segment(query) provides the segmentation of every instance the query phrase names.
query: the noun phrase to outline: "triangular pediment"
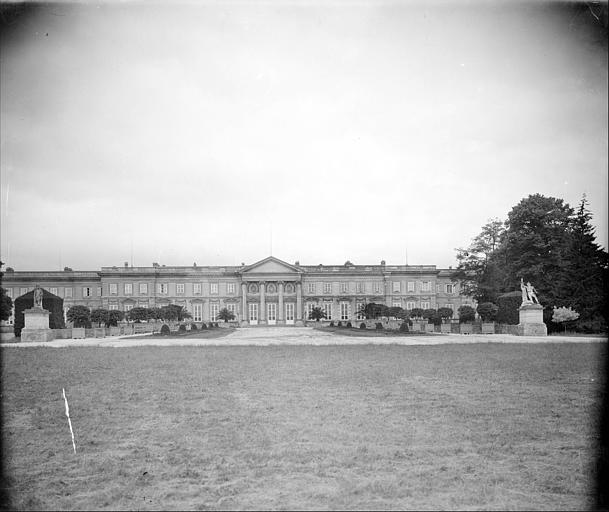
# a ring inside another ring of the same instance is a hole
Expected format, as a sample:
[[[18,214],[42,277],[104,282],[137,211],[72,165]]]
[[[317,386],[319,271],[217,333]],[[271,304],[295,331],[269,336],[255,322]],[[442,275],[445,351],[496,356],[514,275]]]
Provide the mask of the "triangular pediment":
[[[289,264],[277,258],[270,256],[251,265],[243,268],[241,272],[244,274],[298,274],[302,272],[302,270],[295,266]]]

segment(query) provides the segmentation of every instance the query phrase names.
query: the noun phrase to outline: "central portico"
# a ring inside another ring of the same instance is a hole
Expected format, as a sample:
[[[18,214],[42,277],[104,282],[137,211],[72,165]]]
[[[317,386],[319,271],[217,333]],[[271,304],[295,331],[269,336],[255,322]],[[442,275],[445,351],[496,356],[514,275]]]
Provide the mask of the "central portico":
[[[303,325],[302,312],[302,276],[303,272],[299,267],[291,265],[271,256],[237,271],[241,278],[242,296],[242,315],[241,325]]]

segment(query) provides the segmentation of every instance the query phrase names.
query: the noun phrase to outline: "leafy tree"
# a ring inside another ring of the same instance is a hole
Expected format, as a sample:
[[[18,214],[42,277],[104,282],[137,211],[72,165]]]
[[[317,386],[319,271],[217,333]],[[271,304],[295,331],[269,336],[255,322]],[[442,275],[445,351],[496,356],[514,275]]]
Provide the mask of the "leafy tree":
[[[503,278],[503,272],[497,261],[493,257],[498,249],[505,234],[505,228],[503,222],[496,218],[490,220],[483,226],[480,234],[475,237],[469,247],[465,249],[461,248],[457,249],[457,257],[458,265],[452,280],[460,280],[461,294],[473,297],[477,302],[490,301],[494,300],[498,294]]]
[[[434,318],[437,316],[437,312],[435,309],[429,308],[424,310],[422,315],[424,319],[426,319],[429,323],[433,323]]]
[[[321,319],[325,319],[327,316],[325,312],[319,307],[313,307],[309,315],[309,320],[314,320],[318,322]]]
[[[558,307],[554,306],[553,311],[552,322],[559,323],[563,323],[565,332],[567,327],[567,323],[574,321],[578,319],[580,315],[575,311],[570,308],[562,307],[556,308]]]
[[[109,311],[105,309],[101,308],[97,308],[92,310],[90,314],[90,321],[100,327],[102,323],[105,325],[108,323],[108,319]]]
[[[135,307],[128,311],[126,316],[128,320],[134,322],[138,323],[144,321],[146,321],[150,318],[148,309],[141,307]]]
[[[451,318],[452,318],[454,312],[451,308],[443,307],[442,307],[438,309],[438,316],[443,320],[447,320]]]
[[[72,322],[75,328],[84,327],[89,328],[91,324],[90,314],[90,310],[85,306],[79,305],[75,305],[69,308],[67,313],[67,317],[68,321]]]
[[[219,312],[217,316],[218,320],[222,320],[226,323],[227,322],[235,319],[235,314],[227,308],[222,308]]]
[[[122,321],[124,318],[124,312],[123,312],[119,310],[109,310],[108,314],[108,318],[106,323],[106,327],[117,326],[119,321]]]
[[[363,316],[367,319],[374,319],[378,318],[382,316],[389,316],[389,309],[385,304],[372,303],[363,304],[358,313]]]
[[[499,308],[496,304],[489,302],[484,302],[479,304],[477,308],[477,312],[484,322],[490,322],[494,321],[497,315]]]
[[[470,306],[465,305],[458,308],[459,318],[459,323],[466,323],[471,322],[475,320],[475,310]]]
[[[148,317],[149,319],[160,320],[163,318],[161,308],[155,307],[148,309]]]
[[[6,290],[0,286],[0,320],[5,321],[10,318],[13,305],[12,299],[6,294]],[[1,270],[3,264],[0,260],[0,284],[4,274]]]
[[[423,318],[424,310],[420,308],[412,308],[414,309],[410,310],[410,314],[411,318]]]
[[[388,317],[392,317],[398,319],[404,319],[408,318],[408,312],[402,308],[397,306],[392,306],[394,307],[389,307],[387,310],[387,315]]]

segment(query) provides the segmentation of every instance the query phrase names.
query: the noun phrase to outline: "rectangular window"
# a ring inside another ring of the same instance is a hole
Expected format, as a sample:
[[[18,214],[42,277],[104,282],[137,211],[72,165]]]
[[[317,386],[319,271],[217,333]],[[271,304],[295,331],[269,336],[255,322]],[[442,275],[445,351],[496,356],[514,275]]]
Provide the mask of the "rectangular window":
[[[248,303],[249,321],[256,322],[258,321],[258,303]]]
[[[199,295],[202,293],[202,287],[201,283],[194,283],[193,286],[193,293]]]
[[[425,292],[429,292],[431,288],[430,285],[432,284],[428,281],[424,281],[423,283],[422,281],[422,286],[421,290]]]
[[[375,282],[374,285],[374,293],[382,293],[382,283],[378,282]]]
[[[316,283],[308,283],[308,293],[312,294],[316,293]]]
[[[324,287],[323,288],[324,294],[331,294],[332,292],[332,283],[324,283]]]
[[[23,286],[20,290],[20,295],[24,295],[24,294],[28,293],[28,288],[24,287]]]
[[[360,282],[357,282],[356,285],[356,293],[363,293],[365,292],[364,283]]]
[[[341,320],[349,320],[349,314],[350,304],[347,302],[341,302],[340,305],[340,314]]]
[[[316,304],[312,303],[313,302],[308,302],[306,305],[306,318],[307,320],[310,319],[310,315]]]
[[[393,307],[400,307],[401,309],[402,305],[401,301],[393,301],[392,306]]]
[[[92,295],[92,288],[90,287],[83,287],[83,297],[91,297]]]
[[[176,286],[176,294],[183,295],[185,292],[185,287],[184,283],[178,283]]]
[[[109,304],[109,308],[107,309],[112,310],[118,310],[118,305],[116,304]]]
[[[450,284],[446,284],[446,293],[452,294],[453,292],[454,294],[454,285]]]
[[[101,297],[102,295],[102,288],[103,287],[99,286],[97,288],[97,296]]]
[[[159,283],[158,286],[158,293],[161,294],[168,294],[168,284],[166,283]]]
[[[140,283],[139,286],[139,294],[142,295],[147,295],[148,293],[148,284],[146,283]]]
[[[218,294],[218,283],[210,283],[210,293],[213,294]]]
[[[332,320],[332,303],[330,302],[327,302],[323,303],[323,311],[325,312],[327,321],[328,320]]]
[[[125,283],[124,286],[124,294],[127,295],[132,295],[133,293],[133,287],[132,283]]]
[[[210,306],[210,318],[212,322],[216,322],[219,311],[219,304],[217,303],[212,303]]]
[[[398,281],[393,281],[392,285],[392,289],[393,293],[399,293],[401,289],[400,282]]]
[[[72,298],[73,294],[73,289],[70,287],[66,287],[64,291],[66,299],[67,298]]]
[[[413,301],[408,301],[406,304],[406,308],[407,310],[411,310],[415,308],[415,302]]]
[[[430,309],[430,302],[426,301],[422,301],[424,302],[421,302],[421,308],[424,309]]]
[[[446,304],[444,307],[448,308],[454,311],[454,305],[452,304]]]
[[[342,282],[340,287],[341,293],[348,293],[349,289],[349,287],[348,283],[346,283]]]
[[[110,295],[117,295],[118,293],[118,284],[116,283],[110,283],[109,286],[109,291]]]
[[[360,302],[356,303],[356,319],[359,320],[363,320],[366,318],[365,317],[362,312],[363,306],[364,308],[364,304],[363,302]]]
[[[235,294],[236,288],[236,284],[231,282],[227,283],[227,293],[230,294]]]
[[[131,310],[132,308],[133,310],[133,305],[131,304],[124,304],[124,311],[127,312]]]
[[[147,309],[148,307],[148,301],[146,300],[140,300],[138,303],[138,307],[144,308]]]
[[[50,293],[54,294],[52,295],[56,295],[58,294],[58,290],[57,287],[53,287],[51,288],[50,289]],[[9,289],[11,292],[9,296],[12,297],[12,291],[13,290]]]
[[[193,304],[193,320],[196,322],[201,322],[202,320],[202,304],[200,303],[197,303]]]
[[[408,281],[407,287],[407,291],[410,292],[415,292],[415,282],[412,281]]]
[[[236,304],[232,303],[228,303],[226,306],[227,310],[231,312],[235,315],[235,320],[236,318]]]
[[[286,314],[286,321],[291,322],[293,322],[294,318],[294,303],[287,303],[285,304]]]

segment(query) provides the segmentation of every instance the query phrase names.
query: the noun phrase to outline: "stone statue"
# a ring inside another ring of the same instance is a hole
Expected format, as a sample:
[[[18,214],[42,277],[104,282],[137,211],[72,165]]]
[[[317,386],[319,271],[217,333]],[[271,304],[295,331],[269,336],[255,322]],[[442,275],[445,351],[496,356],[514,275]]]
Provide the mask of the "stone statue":
[[[39,285],[36,285],[36,287],[34,290],[33,296],[34,302],[34,307],[42,309],[43,305],[42,307],[43,292]]]
[[[522,304],[533,304],[535,303],[540,304],[537,297],[535,288],[528,281],[525,286],[522,277],[520,283],[522,295]]]

